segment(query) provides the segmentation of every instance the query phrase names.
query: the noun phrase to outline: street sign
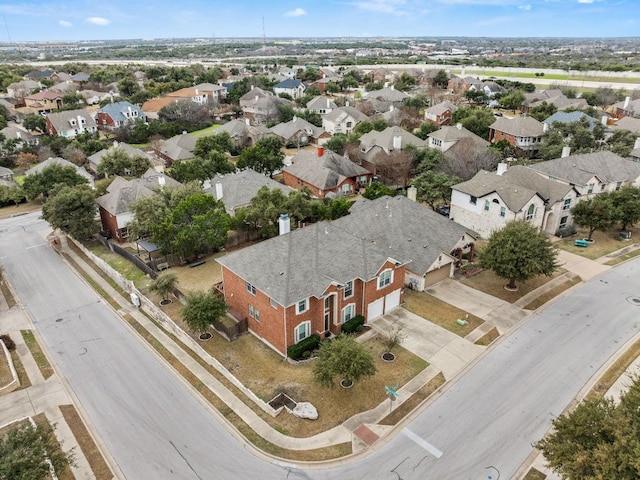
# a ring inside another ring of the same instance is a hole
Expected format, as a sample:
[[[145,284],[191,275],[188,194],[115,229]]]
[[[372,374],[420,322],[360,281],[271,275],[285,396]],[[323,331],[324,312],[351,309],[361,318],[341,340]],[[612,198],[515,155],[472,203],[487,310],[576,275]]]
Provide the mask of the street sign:
[[[389,395],[390,399],[392,397],[396,397],[396,399],[399,395],[397,391],[398,385],[397,383],[395,386],[391,387],[385,386],[385,388],[387,395]]]

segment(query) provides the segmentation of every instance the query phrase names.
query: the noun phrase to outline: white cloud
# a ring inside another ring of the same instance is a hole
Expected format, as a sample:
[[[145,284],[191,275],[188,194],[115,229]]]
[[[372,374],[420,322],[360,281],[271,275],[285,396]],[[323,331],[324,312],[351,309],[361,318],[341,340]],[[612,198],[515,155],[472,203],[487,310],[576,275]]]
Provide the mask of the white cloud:
[[[300,8],[296,8],[295,10],[289,11],[285,13],[285,16],[290,17],[297,17],[306,15],[307,13],[304,9]]]
[[[102,17],[90,17],[85,20],[85,22],[93,24],[99,26],[105,26],[110,24],[111,22],[110,20]]]
[[[526,5],[522,5],[518,6],[518,8],[519,10],[530,11],[532,7],[530,6],[532,5],[528,4]]]
[[[409,12],[400,8],[405,5],[406,1],[404,0],[372,0],[368,1],[361,1],[355,2],[352,4],[361,9],[377,13],[391,14],[396,15],[408,15]]]
[[[70,22],[65,20],[60,20],[59,23],[60,26],[65,27],[71,27],[74,25]]]

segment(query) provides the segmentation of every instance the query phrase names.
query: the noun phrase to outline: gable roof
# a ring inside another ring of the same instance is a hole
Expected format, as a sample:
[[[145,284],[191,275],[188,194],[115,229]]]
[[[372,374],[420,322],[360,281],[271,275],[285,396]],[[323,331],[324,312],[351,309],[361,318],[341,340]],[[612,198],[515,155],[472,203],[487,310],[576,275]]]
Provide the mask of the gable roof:
[[[635,133],[640,133],[640,119],[633,117],[626,116],[618,120],[614,126],[615,129],[621,129],[628,130]]]
[[[249,168],[247,169],[224,175],[217,174],[210,180],[211,186],[204,189],[204,191],[216,196],[216,184],[220,182],[222,190],[222,196],[219,200],[223,202],[226,210],[230,215],[234,215],[237,208],[249,205],[260,189],[265,186],[270,189],[279,188],[285,195],[294,190],[272,179]]]
[[[347,116],[351,116],[356,122],[360,122],[368,119],[369,117],[360,111],[356,108],[351,106],[345,106],[343,107],[339,107],[326,114],[324,118],[330,121],[335,121],[343,119],[347,117]]]
[[[59,165],[63,167],[73,167],[79,175],[85,177],[88,181],[90,185],[93,185],[93,176],[86,171],[84,167],[80,167],[65,159],[60,157],[51,157],[46,160],[32,167],[25,172],[25,175],[31,175],[37,173],[39,173],[43,170],[53,165]]]
[[[168,97],[153,98],[144,102],[141,108],[144,112],[158,112],[164,107],[172,103],[177,101],[176,98]]]
[[[603,183],[609,183],[621,181],[636,181],[640,176],[640,163],[623,158],[610,151],[604,150],[587,154],[572,155],[531,165],[530,168],[545,175],[563,180],[575,185],[586,186],[588,181],[594,176],[598,177]]]
[[[383,265],[389,260],[403,265],[408,259],[394,253],[387,247],[359,238],[336,224],[323,221],[270,239],[216,259],[219,263],[250,283],[279,304],[287,307],[302,299],[312,297],[321,297],[331,284],[344,284],[357,278],[367,281],[374,279]]]
[[[444,101],[426,109],[424,113],[431,113],[435,115],[441,115],[449,111],[453,112],[457,110],[457,107],[452,103],[448,101]]]
[[[392,88],[383,88],[383,89],[367,92],[362,96],[367,99],[376,99],[384,101],[395,102],[400,102],[411,96],[399,90]]]
[[[467,138],[471,140],[480,147],[485,147],[489,146],[489,142],[467,129],[460,124],[455,125],[457,126],[442,126],[437,130],[428,134],[428,137],[440,140],[447,143],[454,142]]]
[[[273,93],[266,91],[259,87],[253,87],[246,93],[240,97],[239,102],[243,103],[252,101],[257,98],[264,97],[273,96]]]
[[[477,237],[478,235],[466,228],[444,217],[431,209],[400,195],[395,197],[382,197],[372,201],[363,198],[356,201],[350,209],[350,214],[332,222],[347,229],[355,235],[368,241],[387,248],[396,255],[411,259],[408,269],[421,275],[428,271],[441,253],[449,254],[463,236]]]
[[[151,161],[155,158],[150,154],[142,150],[132,146],[126,143],[114,141],[113,145],[106,149],[103,149],[95,153],[87,158],[88,162],[93,165],[97,166],[101,164],[103,158],[107,153],[111,153],[115,149],[119,149],[125,152],[128,156],[133,158],[139,156],[145,158]]]
[[[184,160],[194,158],[193,150],[194,150],[197,139],[193,136],[186,133],[181,133],[161,142],[160,147],[160,151],[161,153],[174,161],[179,160]]]
[[[391,126],[380,132],[373,130],[361,136],[360,141],[361,146],[365,152],[370,150],[376,146],[382,148],[387,154],[394,150],[394,137],[401,137],[401,150],[410,144],[419,147],[427,147],[427,142],[398,126]]]
[[[231,137],[238,136],[242,137],[248,134],[249,126],[244,119],[234,119],[222,125],[212,133],[216,135],[223,132],[227,132]]]
[[[534,196],[538,195],[536,191],[530,188],[512,184],[501,177],[494,172],[489,172],[485,170],[480,170],[474,177],[467,181],[452,186],[453,189],[474,197],[481,198],[495,192],[503,201],[509,210],[515,212],[519,212]]]
[[[509,167],[501,176],[508,182],[515,186],[525,187],[536,191],[543,200],[547,203],[549,207],[563,199],[573,188],[572,186],[545,178],[526,166],[517,165]]]
[[[47,115],[47,121],[51,123],[57,132],[61,132],[67,130],[72,130],[80,127],[71,124],[71,120],[76,121],[78,117],[80,117],[85,120],[85,125],[82,125],[83,128],[89,128],[96,127],[96,123],[92,115],[87,110],[81,109],[77,109],[75,110],[71,110],[59,112],[51,113]]]
[[[3,134],[6,139],[15,139],[27,142],[31,142],[37,139],[37,137],[27,131],[12,125],[8,125],[8,126],[0,130],[0,133]]]
[[[592,131],[595,125],[599,124],[598,120],[592,117],[581,111],[574,111],[570,112],[558,111],[544,120],[542,124],[547,124],[552,125],[554,122],[558,122],[566,124],[577,122],[579,122],[584,119],[589,123],[589,129]]]
[[[99,109],[97,113],[103,113],[108,115],[116,122],[129,120],[136,117],[127,116],[126,114],[134,111],[137,112],[137,118],[143,119],[145,116],[141,108],[126,101],[119,101],[121,102],[110,103]]]
[[[277,124],[270,129],[273,133],[281,137],[286,140],[289,139],[299,131],[303,130],[312,137],[316,138],[325,132],[321,127],[317,127],[306,120],[295,116],[293,119],[288,122]]]
[[[300,80],[287,78],[289,79],[284,80],[276,85],[272,88],[291,89],[296,89],[300,87],[301,85],[304,89],[304,85]]]
[[[317,96],[311,100],[306,104],[307,109],[313,110],[328,109],[336,109],[337,107],[336,103],[332,99],[328,97],[321,96]]]
[[[315,152],[301,151],[292,157],[292,165],[283,168],[283,170],[311,185],[323,190],[330,190],[335,188],[348,178],[366,175],[370,175],[369,171],[353,162],[347,158],[329,150],[325,149],[322,156],[319,158]]]
[[[491,129],[515,136],[521,137],[525,137],[529,136],[534,137],[539,137],[544,135],[544,128],[543,124],[534,118],[529,116],[519,116],[512,119],[501,117],[497,119],[494,123],[490,125]]]
[[[61,93],[49,90],[45,90],[25,97],[25,100],[32,100],[36,101],[47,100],[52,100],[61,99],[63,95]]]

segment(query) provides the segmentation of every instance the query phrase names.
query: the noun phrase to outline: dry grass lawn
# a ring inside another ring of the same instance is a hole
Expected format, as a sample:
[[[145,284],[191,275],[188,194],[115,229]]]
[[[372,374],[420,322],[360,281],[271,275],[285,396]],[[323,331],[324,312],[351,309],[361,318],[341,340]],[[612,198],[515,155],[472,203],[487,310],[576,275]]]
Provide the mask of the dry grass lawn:
[[[13,308],[17,304],[13,295],[8,285],[3,276],[0,273],[0,295],[3,295],[9,309]]]
[[[53,375],[54,371],[31,330],[21,330],[21,333],[25,342],[38,366],[45,380]]]
[[[487,346],[489,345],[500,336],[498,329],[494,327],[488,332],[477,340],[474,344],[482,346]]]
[[[68,424],[83,454],[87,460],[96,479],[97,480],[112,480],[114,477],[111,471],[94,441],[73,405],[61,405],[59,407],[67,424]]]
[[[508,302],[513,303],[522,297],[560,275],[567,272],[563,269],[559,269],[551,276],[540,275],[525,282],[517,282],[518,291],[506,291],[503,286],[509,282],[489,270],[485,270],[471,277],[466,277],[462,276],[459,280],[463,284]]]
[[[42,199],[37,199],[31,201],[20,204],[17,206],[12,205],[0,208],[0,219],[3,219],[18,215],[23,214],[29,213],[37,211],[41,209],[43,204],[44,203]]]
[[[224,255],[228,252],[219,252],[201,258],[205,263],[196,267],[191,268],[187,265],[173,267],[164,271],[175,273],[179,278],[178,289],[184,293],[197,290],[210,291],[214,284],[222,281],[222,273],[221,266],[214,260]]]
[[[628,229],[632,234],[631,241],[621,240],[619,236],[620,231],[616,229],[605,232],[594,232],[592,237],[595,241],[585,248],[574,246],[574,240],[588,237],[588,230],[584,229],[577,229],[578,234],[572,237],[564,239],[556,243],[559,248],[590,259],[596,259],[609,254],[617,250],[634,245],[633,240],[639,238],[640,234],[640,227],[635,227]],[[640,248],[640,244],[635,244],[635,248]]]
[[[463,337],[467,335],[485,322],[482,319],[466,312],[439,299],[425,292],[419,292],[412,290],[405,290],[404,299],[405,303],[404,308],[428,320],[437,325]],[[455,321],[466,318],[468,325],[461,326]]]
[[[11,373],[11,370],[9,366],[9,359],[4,355],[4,351],[0,346],[0,351],[3,353],[0,353],[0,388],[4,387],[13,381],[13,377]],[[11,358],[10,351],[8,357]]]
[[[637,249],[631,250],[627,253],[625,253],[610,260],[603,264],[610,266],[614,266],[625,261],[640,255],[640,245],[635,244],[629,247],[638,247]]]
[[[544,293],[526,305],[524,309],[530,310],[534,310],[538,308],[559,295],[566,290],[580,283],[583,280],[578,276],[576,276],[570,279],[569,279],[545,293]]]
[[[547,478],[545,474],[541,472],[534,468],[531,468],[527,473],[523,479],[524,480],[544,480]]]
[[[10,352],[14,366],[16,370],[20,384],[19,390],[30,387],[32,385],[30,380],[22,363],[19,356],[15,350],[10,351]]]

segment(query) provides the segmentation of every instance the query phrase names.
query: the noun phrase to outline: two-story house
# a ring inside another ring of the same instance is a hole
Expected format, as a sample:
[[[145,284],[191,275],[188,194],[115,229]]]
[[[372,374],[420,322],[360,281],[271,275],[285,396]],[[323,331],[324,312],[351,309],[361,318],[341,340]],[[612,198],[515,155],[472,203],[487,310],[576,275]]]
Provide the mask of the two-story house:
[[[314,144],[321,145],[329,139],[331,135],[320,127],[314,125],[304,119],[295,116],[288,122],[280,123],[274,126],[270,129],[272,133],[281,138],[285,146],[296,147],[300,147],[309,144]]]
[[[448,101],[444,101],[425,109],[425,120],[437,126],[449,125],[451,120],[452,113],[456,111],[457,107],[452,103]]]
[[[125,125],[132,124],[138,121],[145,122],[146,116],[141,108],[125,100],[120,102],[110,103],[99,109],[96,115],[96,122],[99,130],[114,130]]]
[[[247,318],[249,330],[276,351],[285,356],[288,347],[314,334],[325,337],[339,333],[343,323],[358,315],[363,315],[367,322],[401,305],[407,259],[394,254],[388,247],[358,237],[331,222],[321,222],[289,232],[288,215],[281,218],[281,235],[218,258],[222,271],[224,298],[230,314],[237,318]]]
[[[97,132],[97,125],[92,115],[87,111],[83,109],[77,109],[47,114],[46,119],[46,133],[51,136],[61,136],[67,138],[73,138],[79,134],[88,133],[93,133]]]
[[[274,92],[276,95],[285,94],[289,95],[293,100],[303,97],[306,87],[302,81],[295,79],[287,79],[279,83],[274,86]]]
[[[486,149],[490,143],[462,126],[459,122],[456,126],[444,126],[428,135],[427,140],[428,146],[431,148],[437,149],[443,152],[446,152],[453,147],[460,141],[468,138],[474,146],[479,149]]]
[[[349,135],[353,130],[357,124],[368,119],[368,117],[357,109],[348,105],[346,106],[337,108],[324,115],[322,120],[324,130],[328,132],[332,135],[339,133]]]
[[[30,95],[24,97],[25,109],[28,113],[38,114],[47,113],[59,109],[63,106],[63,94],[52,91],[46,90]]]
[[[510,145],[523,152],[533,152],[538,150],[544,139],[545,133],[545,128],[543,124],[534,118],[529,116],[519,116],[511,119],[503,117],[497,119],[494,123],[490,125],[489,142],[496,143],[502,140],[506,140]]]
[[[302,150],[292,157],[290,165],[283,168],[283,178],[285,185],[296,189],[309,188],[315,197],[324,198],[330,194],[337,196],[354,194],[369,183],[372,175],[369,171],[353,162],[347,158],[329,150],[319,147],[317,153],[308,151]]]
[[[318,96],[307,102],[306,106],[309,111],[323,115],[330,113],[333,110],[337,108],[336,104],[331,98],[322,96]]]

